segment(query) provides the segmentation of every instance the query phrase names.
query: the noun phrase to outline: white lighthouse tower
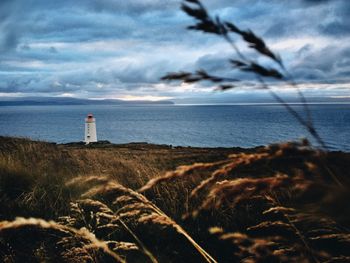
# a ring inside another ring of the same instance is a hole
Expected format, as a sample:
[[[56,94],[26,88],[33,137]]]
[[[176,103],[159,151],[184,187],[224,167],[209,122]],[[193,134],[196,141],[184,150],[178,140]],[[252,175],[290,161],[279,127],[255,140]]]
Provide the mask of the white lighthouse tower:
[[[92,114],[88,114],[87,118],[85,118],[85,143],[88,144],[91,142],[97,142],[96,124],[95,119]]]

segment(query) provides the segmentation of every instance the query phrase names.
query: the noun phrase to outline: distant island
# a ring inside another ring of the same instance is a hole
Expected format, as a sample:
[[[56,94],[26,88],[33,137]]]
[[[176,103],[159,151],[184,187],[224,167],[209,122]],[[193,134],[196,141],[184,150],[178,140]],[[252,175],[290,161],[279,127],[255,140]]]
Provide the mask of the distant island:
[[[263,94],[252,96],[248,94],[241,95],[232,94],[228,96],[226,94],[225,98],[220,97],[204,98],[199,97],[195,99],[186,98],[171,100],[159,100],[155,101],[145,100],[132,100],[110,99],[89,99],[66,97],[36,97],[32,96],[28,97],[4,97],[0,98],[0,106],[37,106],[60,105],[139,105],[173,105],[177,104],[205,105],[212,105],[247,104],[279,104],[272,97],[267,94]],[[350,97],[306,97],[308,104],[350,104]],[[287,95],[283,97],[287,103],[294,104],[299,104],[301,103],[299,99],[290,95]]]
[[[104,99],[100,100],[94,99],[80,99],[76,98],[56,97],[26,97],[22,98],[2,98],[0,101],[0,106],[16,106],[49,105],[165,105],[170,105],[174,104],[174,102],[167,100],[154,101],[144,100],[140,100],[130,101],[115,99]]]

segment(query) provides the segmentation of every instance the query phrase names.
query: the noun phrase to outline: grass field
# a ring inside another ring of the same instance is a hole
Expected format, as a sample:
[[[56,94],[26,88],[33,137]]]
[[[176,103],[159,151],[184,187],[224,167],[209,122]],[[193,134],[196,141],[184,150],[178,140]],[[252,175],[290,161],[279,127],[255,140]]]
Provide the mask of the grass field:
[[[175,147],[142,143],[120,145],[102,144],[85,146],[77,144],[59,145],[16,138],[0,137],[0,251],[0,259],[5,262],[200,262],[350,262],[350,227],[349,188],[350,154],[339,152],[325,153],[313,149],[305,142],[274,145],[252,149],[243,149]]]

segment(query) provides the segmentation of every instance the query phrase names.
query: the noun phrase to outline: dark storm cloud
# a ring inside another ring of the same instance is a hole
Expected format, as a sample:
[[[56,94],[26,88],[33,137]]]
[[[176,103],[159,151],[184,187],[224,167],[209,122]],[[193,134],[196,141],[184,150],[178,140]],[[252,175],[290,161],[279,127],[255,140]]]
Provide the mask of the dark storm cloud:
[[[336,46],[331,45],[317,51],[313,51],[309,52],[302,56],[302,59],[291,69],[296,73],[300,79],[306,79],[325,81],[335,81],[340,80],[344,77],[348,77],[343,72],[350,72],[350,51],[349,47],[345,47],[341,48]]]
[[[322,4],[328,2],[333,0],[302,0],[307,4]]]
[[[288,22],[284,19],[279,23],[274,24],[269,27],[266,31],[264,35],[266,37],[283,37],[287,34],[289,33],[290,27]]]
[[[134,14],[138,15],[149,12],[160,11],[165,11],[169,9],[174,9],[178,8],[179,0],[166,0],[168,1],[160,0],[145,0],[141,1],[135,0],[124,1],[102,0],[89,0],[87,6],[88,8],[92,8],[94,11],[101,12],[118,12],[123,13]],[[82,1],[81,1],[83,3],[87,3]]]
[[[329,12],[332,13],[332,17],[330,20],[323,23],[319,26],[320,31],[325,34],[338,37],[349,36],[350,34],[350,1],[342,0],[344,1],[339,1],[338,5],[333,8],[335,9],[329,9]]]
[[[62,0],[58,1],[38,0],[1,0],[0,5],[0,94],[15,93],[56,95],[65,94],[88,97],[133,96],[197,96],[185,90],[181,91],[177,85],[160,84],[159,78],[167,72],[179,70],[192,70],[203,68],[218,75],[243,78],[248,81],[252,76],[232,70],[225,59],[234,55],[229,46],[215,36],[185,30],[187,25],[191,25],[194,21],[179,10],[181,0],[131,0],[127,1],[105,0]],[[349,78],[349,61],[350,1],[345,0],[323,1],[302,0],[292,1],[279,0],[263,1],[244,0],[234,1],[230,0],[208,1],[202,1],[212,12],[234,22],[242,28],[251,29],[261,36],[280,53],[298,81],[344,81]],[[257,54],[243,50],[254,59]],[[202,86],[196,86],[200,91]]]
[[[231,67],[228,60],[226,59],[232,54],[228,53],[224,53],[220,52],[221,53],[217,53],[205,55],[201,57],[197,60],[195,64],[195,68],[203,69],[214,74],[219,74],[228,70],[226,69]]]
[[[16,25],[12,26],[8,26],[11,24],[11,19],[10,15],[12,10],[14,10],[14,6],[12,1],[8,0],[5,0],[0,2],[0,28],[1,32],[0,37],[0,52],[5,52],[9,51],[14,48],[15,48],[18,42],[17,34]]]

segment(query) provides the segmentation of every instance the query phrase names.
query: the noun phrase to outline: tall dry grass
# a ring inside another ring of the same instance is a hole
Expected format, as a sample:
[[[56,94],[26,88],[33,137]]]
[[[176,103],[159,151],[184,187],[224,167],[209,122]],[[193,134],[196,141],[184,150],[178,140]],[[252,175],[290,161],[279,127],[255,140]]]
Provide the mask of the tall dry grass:
[[[194,261],[215,262],[205,250],[193,240],[184,229],[144,197],[130,188],[139,188],[151,178],[160,175],[178,164],[190,163],[196,160],[200,161],[221,159],[234,150],[222,150],[182,148],[173,149],[165,146],[156,146],[143,144],[137,145],[111,146],[102,148],[57,145],[44,142],[36,142],[25,139],[0,137],[0,217],[5,225],[15,224],[17,216],[41,218],[58,221],[61,226],[66,226],[74,230],[84,229],[96,236],[112,251],[116,252],[120,258],[129,262],[176,262],[192,258]],[[39,256],[31,255],[35,261],[40,256],[48,260],[54,260],[54,253],[46,255],[45,248],[34,247],[35,243],[21,253],[17,251],[10,255],[15,262],[24,257],[26,253],[33,253],[37,250],[44,251]],[[8,243],[8,236],[0,234],[0,240],[4,250]],[[109,195],[111,190],[115,199],[108,203],[105,199],[101,200],[101,196]],[[16,228],[12,233],[20,236],[22,230]],[[167,233],[162,238],[158,238],[162,232]],[[120,210],[116,207],[117,203],[122,206]],[[40,242],[49,237],[43,236]],[[68,259],[59,258],[64,262]],[[77,251],[72,246],[71,251]],[[121,190],[122,196],[118,197]],[[170,240],[175,241],[172,245]],[[129,187],[124,187],[121,183]],[[12,242],[17,243],[17,239]]]
[[[74,262],[80,258],[103,263],[109,259],[130,262],[345,262],[350,260],[349,249],[350,241],[349,232],[350,212],[348,207],[350,159],[349,154],[337,152],[323,152],[312,149],[306,142],[278,144],[244,151],[182,148],[176,149],[140,145],[134,149],[112,146],[100,149],[57,145],[6,138],[0,146],[1,174],[0,178],[1,217],[8,220],[0,223],[0,254],[3,260],[18,262],[27,256],[33,260],[58,260],[62,262]],[[18,216],[45,218],[49,220],[54,219],[57,223],[34,219],[14,219]],[[165,172],[171,169],[173,162],[181,164],[176,170]],[[333,179],[334,175],[344,183],[340,187]],[[94,240],[98,240],[99,246],[92,245]],[[39,163],[45,167],[36,167],[35,163]],[[60,249],[52,251],[56,245]],[[45,170],[51,173],[46,177]],[[27,152],[36,154],[27,156]],[[28,238],[34,240],[30,244]]]
[[[346,202],[350,188],[348,156],[337,153],[326,153],[312,149],[306,141],[299,143],[288,143],[268,146],[253,153],[232,154],[227,161],[209,164],[196,164],[181,168],[176,171],[150,181],[139,190],[149,196],[157,195],[164,185],[176,189],[177,184],[186,184],[187,201],[183,207],[183,224],[200,243],[206,244],[205,248],[220,262],[298,262],[346,262],[350,259],[348,250],[350,246],[349,223],[349,207]],[[340,187],[333,179],[334,175],[344,183]]]
[[[95,187],[90,188],[82,197],[96,199],[107,205],[113,212],[115,216],[110,223],[119,225],[118,232],[119,239],[122,236],[130,239],[139,246],[142,251],[153,261],[170,262],[182,262],[186,261],[199,262],[216,262],[204,249],[200,247],[186,231],[178,224],[169,217],[155,205],[142,195],[111,180],[106,177],[105,181],[99,179]],[[89,185],[94,178],[79,179],[79,185],[84,184],[85,180]],[[68,184],[77,184],[76,179]]]
[[[30,219],[18,218],[12,222],[4,221],[0,222],[0,247],[1,249],[0,258],[2,262],[93,262],[124,262],[124,260],[111,250],[108,247],[105,243],[98,240],[89,232],[83,229],[78,230],[58,224],[52,221],[45,221],[40,219],[28,218]]]
[[[0,219],[13,219],[17,216],[30,217],[38,217],[48,219],[56,219],[70,209],[69,204],[72,200],[79,199],[82,193],[81,189],[67,187],[65,183],[69,180],[78,176],[107,176],[128,187],[135,189],[139,188],[149,180],[175,168],[177,165],[186,164],[196,161],[210,161],[220,159],[224,159],[226,155],[235,150],[220,150],[185,148],[179,148],[173,149],[167,146],[160,146],[143,144],[113,145],[102,147],[86,147],[79,145],[57,145],[45,142],[38,142],[27,139],[0,137],[0,203]]]

